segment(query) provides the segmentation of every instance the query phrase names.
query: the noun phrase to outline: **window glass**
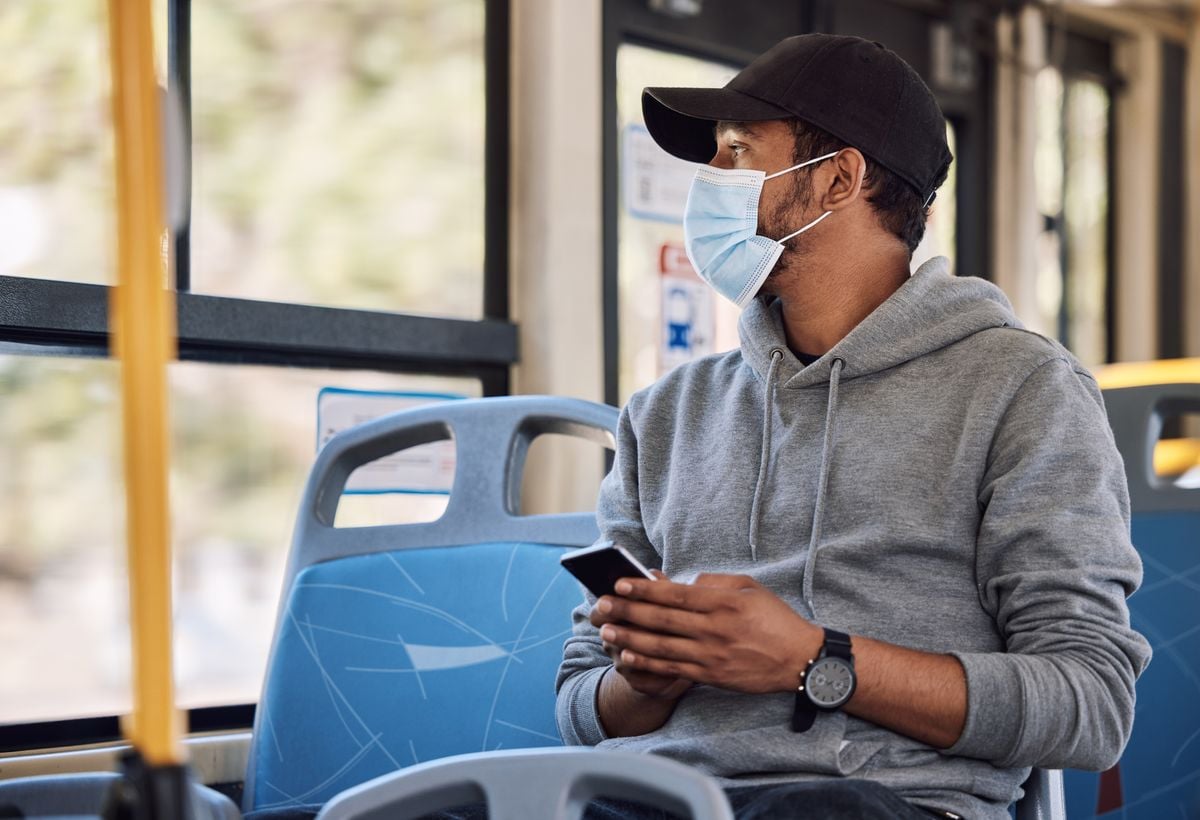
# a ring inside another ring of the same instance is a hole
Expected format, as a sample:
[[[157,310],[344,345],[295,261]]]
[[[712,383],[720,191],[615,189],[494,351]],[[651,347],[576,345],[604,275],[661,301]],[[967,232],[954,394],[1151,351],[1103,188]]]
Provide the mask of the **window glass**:
[[[1037,326],[1054,336],[1059,336],[1059,324],[1063,302],[1063,255],[1062,237],[1058,229],[1058,221],[1061,215],[1064,168],[1062,119],[1063,97],[1062,75],[1055,68],[1043,68],[1036,77],[1037,111],[1037,136],[1035,145],[1036,197],[1043,220],[1043,229],[1038,238],[1037,258],[1036,299],[1039,321]]]
[[[4,674],[0,675],[0,724],[123,712],[130,708],[128,608],[123,539],[124,499],[121,492],[117,365],[105,360],[0,355],[0,648],[4,656]]]
[[[6,659],[0,680],[0,724],[126,712],[130,707],[130,669],[117,364],[108,360],[0,355],[0,643]],[[316,399],[322,387],[480,395],[480,384],[474,379],[427,378],[376,373],[174,363],[170,372],[173,439],[172,504],[175,549],[176,671],[179,702],[184,708],[256,701],[297,506],[317,446]],[[436,516],[445,496],[388,496],[388,521],[425,520]],[[351,523],[372,523],[379,506],[351,512]]]
[[[938,190],[936,197],[931,207],[925,233],[911,260],[913,270],[932,257],[943,256],[949,260],[951,271],[956,273],[957,182],[957,173],[958,165],[957,154],[956,131],[952,123],[947,119],[946,126],[946,135],[948,147],[955,158],[948,170],[946,179]]]
[[[109,97],[110,77],[104,0],[23,0],[0,3],[0,152],[0,274],[105,284],[113,281],[115,208],[112,130]]]
[[[484,0],[297,0],[263,3],[201,0],[192,3],[194,191],[192,209],[192,289],[198,292],[261,299],[477,318],[482,315],[484,156]]]
[[[1109,188],[1108,162],[1109,92],[1100,83],[1079,80],[1068,84],[1065,107],[1066,131],[1065,137],[1064,220],[1063,230],[1068,249],[1066,298],[1069,312],[1068,338],[1071,349],[1080,360],[1089,366],[1103,363],[1106,359],[1106,309]]]
[[[723,86],[737,70],[727,65],[631,44],[622,44],[617,50],[617,76],[619,176],[618,257],[619,305],[619,401],[623,405],[630,395],[685,360],[737,347],[738,308],[716,295],[696,275],[683,250],[682,214],[695,165],[671,157],[654,143],[645,130],[641,110],[641,92],[645,86]]]
[[[1108,275],[1109,143],[1110,94],[1102,84],[1089,80],[1066,77],[1054,68],[1044,68],[1037,77],[1038,125],[1035,160],[1037,171],[1037,201],[1044,221],[1038,249],[1037,296],[1040,325],[1066,345],[1085,365],[1094,366],[1105,362],[1107,343],[1106,295]]]

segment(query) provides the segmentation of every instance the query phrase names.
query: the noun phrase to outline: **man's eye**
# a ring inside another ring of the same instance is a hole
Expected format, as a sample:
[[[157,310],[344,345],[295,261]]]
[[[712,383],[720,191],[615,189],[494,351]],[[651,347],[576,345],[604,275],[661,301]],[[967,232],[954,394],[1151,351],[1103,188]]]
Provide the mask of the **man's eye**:
[[[745,146],[738,144],[733,144],[729,146],[731,152],[735,157],[740,155],[745,150]]]

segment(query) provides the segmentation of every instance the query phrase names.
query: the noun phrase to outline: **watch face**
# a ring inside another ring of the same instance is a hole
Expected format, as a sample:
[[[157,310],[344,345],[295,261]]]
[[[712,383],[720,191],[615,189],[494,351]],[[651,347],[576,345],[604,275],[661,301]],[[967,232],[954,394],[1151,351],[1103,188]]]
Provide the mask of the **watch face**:
[[[846,660],[836,657],[828,657],[817,660],[806,674],[805,689],[810,700],[820,708],[831,709],[839,707],[849,700],[854,691],[855,681],[853,668]]]

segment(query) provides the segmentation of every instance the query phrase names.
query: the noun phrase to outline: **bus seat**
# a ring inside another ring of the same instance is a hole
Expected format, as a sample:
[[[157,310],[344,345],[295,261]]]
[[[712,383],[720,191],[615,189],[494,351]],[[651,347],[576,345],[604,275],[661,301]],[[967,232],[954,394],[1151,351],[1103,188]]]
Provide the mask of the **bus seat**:
[[[659,756],[578,748],[551,748],[462,755],[415,766],[380,777],[338,795],[325,806],[316,820],[358,820],[382,816],[405,820],[471,803],[486,803],[490,820],[579,820],[588,801],[598,797],[617,797],[656,807],[695,820],[734,820],[726,797],[715,780],[690,767]]]
[[[111,772],[96,773],[62,774],[39,776],[0,781],[0,817],[33,818],[45,817],[68,818],[99,818],[109,791],[121,775]],[[194,820],[240,820],[241,815],[233,801],[221,793],[199,784],[193,784],[192,816]]]
[[[1144,585],[1129,600],[1132,625],[1146,636],[1154,650],[1154,659],[1139,681],[1133,734],[1119,765],[1101,774],[1071,771],[1066,774],[1066,795],[1071,817],[1090,817],[1120,811],[1122,817],[1200,816],[1200,594],[1200,488],[1183,486],[1175,480],[1157,475],[1154,465],[1156,445],[1166,419],[1186,413],[1200,413],[1200,383],[1131,386],[1104,390],[1104,398],[1117,446],[1124,458],[1132,508],[1132,540],[1144,563]]]
[[[402,767],[462,753],[561,744],[554,719],[554,680],[573,610],[584,597],[580,585],[557,564],[561,550],[591,544],[599,537],[593,513],[521,516],[519,500],[523,468],[531,439],[548,432],[580,437],[612,449],[618,413],[613,407],[572,399],[544,397],[509,397],[449,402],[407,410],[368,422],[335,436],[319,453],[308,480],[295,528],[250,754],[244,800],[246,810],[319,807],[341,791]],[[455,440],[457,456],[453,485],[443,517],[430,523],[336,529],[335,513],[348,476],[358,467],[398,451],[447,438]]]

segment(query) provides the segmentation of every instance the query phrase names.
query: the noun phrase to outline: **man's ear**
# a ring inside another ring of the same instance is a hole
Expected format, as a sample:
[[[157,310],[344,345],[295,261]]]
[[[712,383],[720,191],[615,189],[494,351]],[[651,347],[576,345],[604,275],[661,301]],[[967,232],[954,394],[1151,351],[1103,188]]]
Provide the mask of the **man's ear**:
[[[820,199],[821,211],[835,211],[843,209],[857,201],[863,193],[863,186],[867,164],[865,157],[858,149],[849,147],[843,149],[835,156],[829,160],[826,166],[826,184]]]

